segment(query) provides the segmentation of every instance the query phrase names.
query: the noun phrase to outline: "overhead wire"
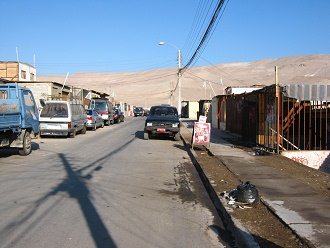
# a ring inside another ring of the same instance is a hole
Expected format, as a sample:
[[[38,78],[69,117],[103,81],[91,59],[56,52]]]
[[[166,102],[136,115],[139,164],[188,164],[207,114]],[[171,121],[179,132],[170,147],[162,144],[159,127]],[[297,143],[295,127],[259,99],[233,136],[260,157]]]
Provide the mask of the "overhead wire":
[[[203,0],[200,0],[200,4],[198,8],[195,17],[195,21],[196,20],[193,24],[190,34],[187,39],[185,44],[190,44],[190,45],[189,49],[184,47],[183,52],[184,50],[184,56],[182,57],[190,57],[189,54],[191,54],[199,41],[200,36],[205,32],[205,24],[207,19],[210,14],[211,9],[213,4],[213,0],[207,5],[207,1]],[[202,4],[203,2],[203,6],[201,6]]]
[[[183,63],[185,63],[185,59],[184,58],[188,58],[195,48],[199,38],[204,31],[201,29],[205,28],[203,26],[207,18],[209,10],[211,7],[211,3],[214,1],[212,0],[210,4],[210,1],[200,0],[197,9],[195,13],[195,17],[193,22],[188,36],[182,50],[183,51]]]
[[[217,20],[222,9],[225,3],[225,0],[219,0],[219,1],[210,21],[205,32],[200,41],[199,44],[190,58],[186,64],[186,65],[181,68],[180,71],[182,73],[188,69],[200,54],[202,49],[203,49],[203,46],[205,46],[207,41],[210,37],[210,34],[214,33],[212,31],[215,26],[218,22]],[[222,15],[221,13],[220,18]]]

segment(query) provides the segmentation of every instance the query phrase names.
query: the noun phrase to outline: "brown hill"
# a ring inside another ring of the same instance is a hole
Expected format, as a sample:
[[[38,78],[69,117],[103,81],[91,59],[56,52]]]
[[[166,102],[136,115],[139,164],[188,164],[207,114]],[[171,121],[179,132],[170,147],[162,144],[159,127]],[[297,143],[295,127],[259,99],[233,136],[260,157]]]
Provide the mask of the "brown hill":
[[[201,99],[210,99],[215,95],[219,95],[223,93],[225,88],[231,86],[238,86],[267,85],[274,84],[275,80],[275,66],[278,66],[279,83],[283,85],[287,83],[330,84],[330,55],[310,55],[306,56],[301,56],[262,60],[253,62],[247,62],[213,65],[191,68],[183,73],[181,81],[182,86],[181,91],[181,100],[197,101]],[[154,104],[165,103],[170,103],[170,92],[174,89],[177,82],[177,69],[173,68],[162,69],[138,72],[125,72],[121,73],[107,72],[100,73],[84,72],[74,74],[69,76],[66,84],[107,93],[114,97],[117,102],[126,102],[132,105],[148,107]],[[63,84],[66,75],[50,75],[48,76],[39,76],[37,80],[44,81],[55,81]],[[177,94],[178,90],[176,90],[172,98],[173,106],[177,103]]]

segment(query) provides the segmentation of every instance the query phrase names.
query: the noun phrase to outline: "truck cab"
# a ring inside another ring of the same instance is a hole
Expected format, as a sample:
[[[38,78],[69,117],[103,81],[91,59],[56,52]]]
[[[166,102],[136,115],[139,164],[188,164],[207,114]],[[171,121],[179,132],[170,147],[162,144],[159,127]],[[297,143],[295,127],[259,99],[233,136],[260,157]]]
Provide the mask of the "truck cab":
[[[32,148],[31,137],[35,136],[39,134],[39,116],[37,107],[32,91],[27,88],[19,86],[15,83],[9,83],[0,85],[0,148],[5,147],[17,147],[20,155],[27,155],[31,153]]]

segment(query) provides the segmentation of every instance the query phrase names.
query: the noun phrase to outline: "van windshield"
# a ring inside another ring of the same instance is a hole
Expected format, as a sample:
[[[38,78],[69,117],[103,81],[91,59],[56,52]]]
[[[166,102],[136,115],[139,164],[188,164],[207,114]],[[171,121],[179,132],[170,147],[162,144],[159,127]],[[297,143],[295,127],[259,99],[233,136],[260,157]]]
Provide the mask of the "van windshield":
[[[107,104],[107,102],[103,101],[95,101],[94,109],[98,111],[99,112],[104,112],[108,111]]]
[[[63,103],[46,103],[41,112],[40,117],[68,117],[68,111],[67,104]]]

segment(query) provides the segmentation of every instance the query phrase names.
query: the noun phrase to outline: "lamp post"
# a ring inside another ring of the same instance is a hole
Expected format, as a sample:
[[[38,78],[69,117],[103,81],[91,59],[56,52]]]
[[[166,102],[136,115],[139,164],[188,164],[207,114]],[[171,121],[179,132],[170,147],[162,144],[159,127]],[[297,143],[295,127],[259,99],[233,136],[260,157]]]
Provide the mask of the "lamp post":
[[[167,44],[173,47],[177,50],[178,70],[177,76],[178,84],[178,114],[181,115],[181,50],[176,46],[172,44],[167,42],[162,41],[158,43],[160,44],[158,45],[165,45]]]

